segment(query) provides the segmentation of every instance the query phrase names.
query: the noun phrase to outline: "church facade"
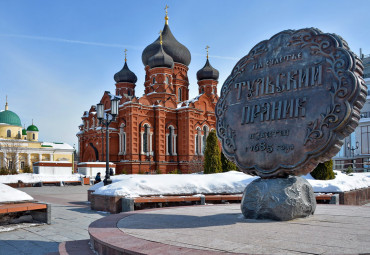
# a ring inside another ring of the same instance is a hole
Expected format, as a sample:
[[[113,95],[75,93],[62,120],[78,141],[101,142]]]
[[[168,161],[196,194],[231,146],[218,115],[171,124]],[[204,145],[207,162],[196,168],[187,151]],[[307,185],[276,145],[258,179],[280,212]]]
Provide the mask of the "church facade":
[[[11,173],[19,173],[28,168],[32,169],[34,163],[44,161],[51,162],[66,162],[73,163],[73,156],[74,148],[67,144],[60,142],[45,142],[39,141],[39,129],[33,123],[26,128],[22,128],[21,120],[17,114],[9,109],[8,103],[6,100],[5,109],[6,110],[0,111],[0,168],[10,170]]]
[[[161,34],[154,42],[146,47],[142,53],[142,60],[145,70],[144,95],[139,98],[135,94],[137,77],[128,67],[126,57],[123,68],[114,75],[115,85],[115,92],[111,93],[107,91],[103,94],[100,103],[104,104],[104,108],[109,112],[111,99],[117,97],[120,101],[118,114],[115,121],[109,127],[109,160],[116,164],[116,173],[152,173],[156,172],[167,173],[177,170],[186,173],[195,171],[203,156],[206,138],[210,131],[215,129],[216,119],[214,110],[218,99],[217,88],[219,72],[209,64],[208,51],[205,66],[197,72],[198,88],[199,95],[192,99],[189,99],[188,67],[191,60],[191,55],[188,49],[176,40],[170,29],[166,12],[165,25]],[[77,136],[79,141],[80,162],[86,162],[105,161],[105,131],[99,124],[96,114],[96,106],[92,105],[89,111],[84,112]]]

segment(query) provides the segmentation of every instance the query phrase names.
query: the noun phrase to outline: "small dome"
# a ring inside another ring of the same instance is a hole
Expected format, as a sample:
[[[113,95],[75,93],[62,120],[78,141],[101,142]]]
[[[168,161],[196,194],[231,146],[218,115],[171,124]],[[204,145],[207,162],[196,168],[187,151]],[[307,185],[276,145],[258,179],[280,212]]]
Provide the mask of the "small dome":
[[[22,135],[27,135],[27,131],[24,127],[24,129],[22,129]]]
[[[183,64],[187,66],[190,64],[191,58],[190,51],[183,45],[176,40],[171,31],[168,25],[169,24],[165,24],[162,34],[163,48],[166,53],[172,57],[173,61],[179,63]],[[159,50],[160,46],[160,37],[158,37],[153,43],[147,46],[144,50],[142,54],[142,61],[145,66],[148,65],[149,58],[156,54]]]
[[[173,58],[165,52],[161,44],[160,46],[156,54],[155,54],[148,59],[148,64],[151,68],[158,67],[163,67],[172,68],[174,64]]]
[[[114,79],[117,83],[122,82],[136,83],[137,81],[137,76],[129,69],[126,60],[125,63],[122,69],[114,75]]]
[[[38,132],[39,131],[37,127],[36,126],[32,124],[33,125],[28,126],[27,131],[31,131]]]
[[[19,116],[15,113],[9,110],[3,110],[5,111],[0,111],[0,124],[6,124],[15,126],[19,126],[22,127],[21,122]]]
[[[219,71],[211,66],[208,59],[207,59],[206,63],[203,68],[198,71],[197,74],[197,79],[200,80],[204,80],[209,79],[214,80],[218,80],[219,76]]]

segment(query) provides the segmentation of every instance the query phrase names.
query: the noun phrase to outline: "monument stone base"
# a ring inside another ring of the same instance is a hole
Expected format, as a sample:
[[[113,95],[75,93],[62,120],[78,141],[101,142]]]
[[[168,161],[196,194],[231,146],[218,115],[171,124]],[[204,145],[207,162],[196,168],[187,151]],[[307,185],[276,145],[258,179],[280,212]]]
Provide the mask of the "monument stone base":
[[[257,179],[252,182],[245,188],[241,205],[242,212],[245,218],[252,219],[269,219],[283,221],[306,217],[314,214],[316,207],[316,199],[311,185],[303,177],[291,176],[287,178],[265,179]]]

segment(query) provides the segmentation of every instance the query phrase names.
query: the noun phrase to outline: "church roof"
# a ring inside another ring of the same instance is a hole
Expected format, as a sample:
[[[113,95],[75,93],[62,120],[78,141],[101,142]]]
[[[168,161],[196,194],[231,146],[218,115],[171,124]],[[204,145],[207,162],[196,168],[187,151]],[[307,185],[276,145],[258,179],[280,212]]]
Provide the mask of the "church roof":
[[[114,79],[117,83],[122,82],[136,83],[137,81],[137,76],[129,69],[126,60],[125,63],[122,69],[114,75]]]
[[[8,124],[9,125],[18,126],[22,127],[20,119],[18,115],[12,111],[8,110],[3,110],[5,111],[0,111],[0,123]]]
[[[172,68],[174,64],[173,58],[166,53],[163,48],[161,44],[160,46],[156,54],[155,54],[148,59],[148,64],[151,68],[158,67],[163,67]]]
[[[217,69],[213,68],[209,62],[208,57],[207,60],[203,68],[198,71],[197,74],[197,79],[200,80],[207,80],[205,79],[217,80],[219,77],[219,72]]]
[[[170,56],[172,57],[173,61],[179,63],[183,64],[187,66],[191,63],[191,55],[189,50],[183,45],[176,40],[171,31],[168,25],[169,24],[165,24],[162,34],[163,46],[164,51]],[[142,61],[145,66],[148,65],[149,58],[156,54],[160,49],[160,37],[158,37],[153,43],[147,46],[144,50],[142,54]]]
[[[33,125],[28,126],[27,131],[31,131],[38,132],[39,131],[37,127],[36,126],[32,124]]]

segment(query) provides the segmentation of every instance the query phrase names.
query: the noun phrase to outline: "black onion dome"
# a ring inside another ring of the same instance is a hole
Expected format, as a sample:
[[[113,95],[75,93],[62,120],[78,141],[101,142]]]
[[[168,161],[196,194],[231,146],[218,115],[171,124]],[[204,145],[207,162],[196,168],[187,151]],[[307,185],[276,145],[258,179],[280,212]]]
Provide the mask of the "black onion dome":
[[[122,82],[136,83],[137,81],[137,76],[130,70],[129,69],[126,60],[125,63],[122,69],[114,75],[114,79],[117,83]]]
[[[191,55],[189,50],[183,45],[176,40],[167,24],[165,24],[162,34],[163,48],[166,53],[172,57],[174,62],[180,63],[188,66],[191,61]],[[144,50],[142,54],[142,61],[145,66],[148,65],[148,61],[150,57],[157,53],[160,47],[160,38],[158,37],[153,43],[147,46]]]
[[[214,80],[218,80],[219,76],[219,71],[211,66],[208,59],[207,60],[204,66],[204,67],[197,72],[197,79],[200,80],[210,79]]]
[[[158,67],[163,67],[172,68],[174,63],[173,58],[165,52],[161,44],[160,46],[157,53],[152,56],[148,59],[148,64],[151,68]]]

